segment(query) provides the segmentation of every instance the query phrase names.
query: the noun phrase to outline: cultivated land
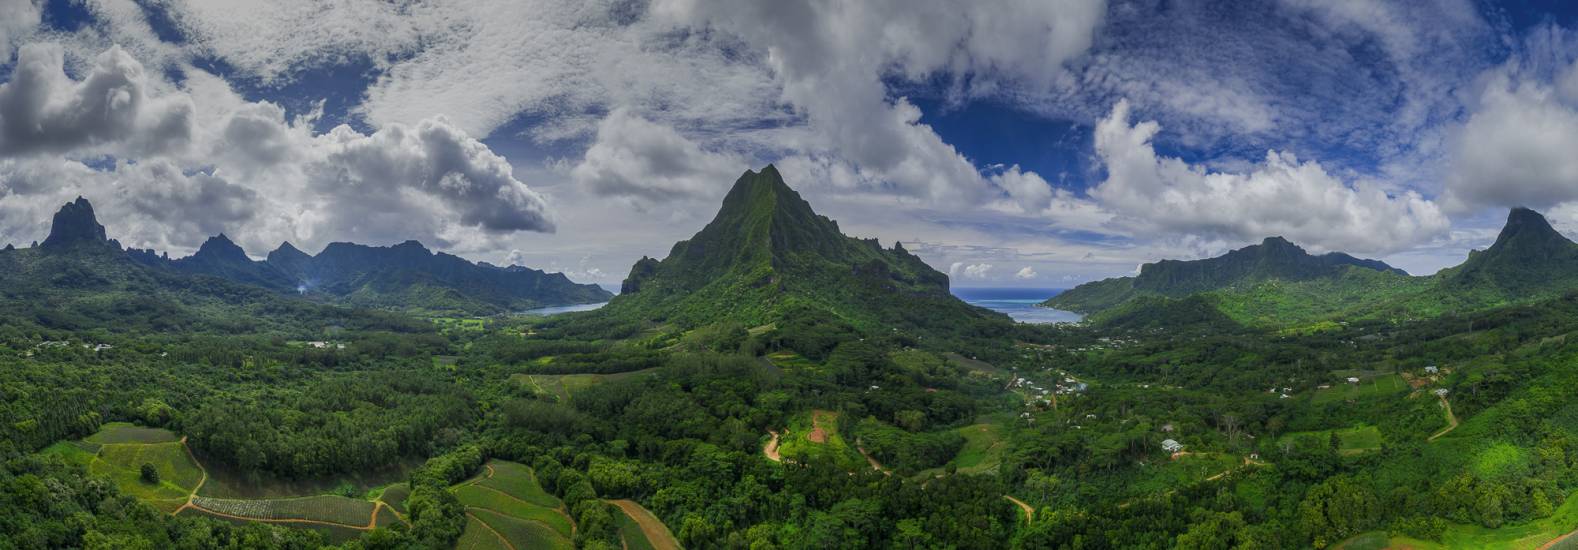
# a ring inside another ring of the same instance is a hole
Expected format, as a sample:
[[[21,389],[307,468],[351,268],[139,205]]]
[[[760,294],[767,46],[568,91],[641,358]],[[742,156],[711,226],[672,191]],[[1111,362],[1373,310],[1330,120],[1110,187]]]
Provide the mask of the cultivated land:
[[[508,461],[489,461],[481,474],[457,485],[451,489],[466,508],[467,524],[461,543],[462,547],[488,548],[497,547],[520,549],[529,548],[573,548],[574,525],[564,509],[563,503],[542,489],[530,468]]]
[[[332,540],[349,540],[364,531],[402,521],[379,501],[356,499],[335,495],[315,495],[290,498],[218,498],[202,495],[206,487],[220,482],[193,456],[184,439],[167,430],[141,427],[123,423],[112,423],[79,442],[59,443],[48,451],[87,464],[90,473],[107,477],[123,491],[170,514],[200,514],[232,521],[252,521],[318,529],[328,534]],[[158,473],[159,483],[150,483],[141,477],[142,464],[151,464]]]
[[[786,428],[779,437],[778,454],[785,460],[804,462],[814,457],[824,457],[832,460],[837,464],[848,469],[869,467],[867,460],[839,433],[838,426],[839,413],[832,411],[814,410],[793,417]]]
[[[541,374],[519,373],[512,376],[512,380],[538,394],[550,395],[563,402],[571,401],[575,393],[600,384],[621,381],[655,374],[655,368],[612,374]]]
[[[677,550],[681,547],[667,527],[649,511],[638,503],[627,499],[608,501],[619,508],[620,514],[616,519],[620,524],[620,534],[627,550]]]

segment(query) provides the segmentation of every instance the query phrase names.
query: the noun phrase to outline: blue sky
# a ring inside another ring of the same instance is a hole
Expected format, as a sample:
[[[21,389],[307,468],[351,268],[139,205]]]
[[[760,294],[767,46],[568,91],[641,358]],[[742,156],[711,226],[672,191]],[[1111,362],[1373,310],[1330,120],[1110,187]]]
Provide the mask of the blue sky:
[[[94,200],[112,234],[129,245],[189,254],[208,235],[224,231],[257,258],[287,240],[311,252],[336,239],[385,244],[413,238],[472,259],[562,271],[579,280],[614,284],[641,255],[659,256],[704,224],[738,173],[774,162],[797,189],[851,234],[902,241],[962,286],[1060,287],[1131,272],[1143,261],[1210,256],[1278,234],[1310,249],[1381,258],[1415,273],[1431,273],[1490,243],[1510,205],[1537,207],[1571,235],[1578,226],[1578,83],[1578,5],[1556,1],[1507,2],[1001,0],[964,3],[941,0],[592,0],[350,2],[190,2],[179,0],[0,0],[0,241],[23,243],[40,238],[52,209],[78,193]]]

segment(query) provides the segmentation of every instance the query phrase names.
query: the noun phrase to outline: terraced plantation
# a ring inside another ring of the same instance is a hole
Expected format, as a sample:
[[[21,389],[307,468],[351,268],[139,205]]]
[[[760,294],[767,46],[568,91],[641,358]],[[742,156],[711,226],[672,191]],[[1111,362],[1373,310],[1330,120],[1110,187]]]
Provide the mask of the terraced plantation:
[[[451,490],[466,508],[467,522],[458,547],[479,549],[500,548],[514,550],[530,548],[572,549],[575,527],[561,501],[543,489],[530,468],[516,463],[496,460],[486,463],[481,474],[455,486]]]

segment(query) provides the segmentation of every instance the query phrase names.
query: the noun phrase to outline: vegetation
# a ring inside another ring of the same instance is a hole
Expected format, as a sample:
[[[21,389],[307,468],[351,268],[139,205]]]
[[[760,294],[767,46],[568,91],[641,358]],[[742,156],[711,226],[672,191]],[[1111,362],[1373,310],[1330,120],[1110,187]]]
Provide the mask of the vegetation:
[[[323,305],[231,281],[134,264],[84,225],[43,247],[2,252],[0,339],[0,544],[31,548],[679,548],[1359,548],[1401,543],[1420,548],[1528,548],[1578,528],[1578,369],[1578,297],[1555,292],[1562,284],[1509,277],[1502,265],[1552,242],[1526,214],[1509,236],[1462,268],[1422,282],[1352,259],[1299,256],[1272,241],[1226,286],[1199,277],[1211,271],[1173,264],[1151,274],[1203,292],[1130,296],[1081,325],[1017,326],[948,298],[944,279],[900,248],[847,239],[767,171],[741,178],[715,223],[663,260],[638,263],[623,295],[602,310],[545,317],[420,317]],[[1365,283],[1380,299],[1338,292]],[[1450,283],[1467,285],[1418,312]],[[1302,280],[1276,268],[1315,266]]]

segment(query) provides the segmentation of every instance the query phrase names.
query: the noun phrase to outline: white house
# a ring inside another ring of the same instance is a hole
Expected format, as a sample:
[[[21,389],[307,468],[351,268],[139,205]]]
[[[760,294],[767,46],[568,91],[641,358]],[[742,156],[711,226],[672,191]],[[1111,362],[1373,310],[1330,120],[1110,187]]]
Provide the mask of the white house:
[[[1166,439],[1161,442],[1162,448],[1167,452],[1172,453],[1176,453],[1182,450],[1184,446],[1178,442],[1172,439]]]
[[[1359,382],[1359,378],[1355,377],[1349,377],[1345,380],[1349,383],[1356,384]]]
[[[1434,374],[1440,372],[1437,366],[1432,365],[1425,367],[1424,372],[1431,374]]]

